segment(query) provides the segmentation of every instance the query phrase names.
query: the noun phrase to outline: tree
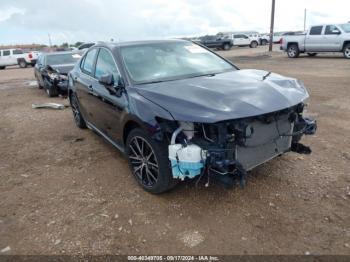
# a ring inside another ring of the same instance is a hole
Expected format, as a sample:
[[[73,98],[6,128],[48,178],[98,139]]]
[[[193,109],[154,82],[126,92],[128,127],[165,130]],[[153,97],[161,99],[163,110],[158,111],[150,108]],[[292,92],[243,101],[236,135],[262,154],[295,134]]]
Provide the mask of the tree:
[[[65,42],[66,43],[62,43],[61,47],[64,48],[68,48],[69,46],[69,44]]]
[[[83,44],[84,43],[79,41],[75,43],[74,46],[77,47]]]

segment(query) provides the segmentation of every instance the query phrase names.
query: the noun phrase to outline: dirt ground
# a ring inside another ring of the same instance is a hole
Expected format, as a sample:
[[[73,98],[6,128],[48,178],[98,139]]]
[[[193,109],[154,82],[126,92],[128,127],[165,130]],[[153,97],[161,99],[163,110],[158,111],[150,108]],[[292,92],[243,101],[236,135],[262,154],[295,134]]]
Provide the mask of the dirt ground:
[[[275,52],[272,56],[265,55],[266,47],[258,49],[236,49],[220,53],[229,58],[241,68],[254,68],[263,69],[298,78],[306,84],[311,96],[307,113],[317,118],[319,127],[317,135],[304,138],[304,143],[312,147],[313,153],[309,155],[288,154],[273,160],[251,171],[246,189],[225,190],[221,185],[213,184],[206,188],[202,182],[197,189],[193,182],[182,183],[169,193],[155,196],[145,192],[138,187],[128,168],[126,159],[108,143],[89,130],[80,130],[75,126],[70,108],[63,110],[31,109],[32,103],[52,102],[69,103],[61,98],[48,98],[43,90],[39,90],[35,85],[32,68],[23,69],[13,68],[0,71],[0,254],[188,254],[350,254],[350,61],[337,54],[319,56],[312,58],[304,56],[298,59],[288,59],[285,54]]]

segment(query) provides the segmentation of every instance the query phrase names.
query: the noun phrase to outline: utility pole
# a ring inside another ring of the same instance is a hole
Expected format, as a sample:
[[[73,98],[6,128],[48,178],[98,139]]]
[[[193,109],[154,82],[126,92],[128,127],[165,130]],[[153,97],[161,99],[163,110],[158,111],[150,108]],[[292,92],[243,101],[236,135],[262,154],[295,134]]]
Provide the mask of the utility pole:
[[[306,29],[306,20],[307,14],[307,10],[305,7],[304,14],[304,32]]]
[[[49,33],[48,32],[49,44],[50,49],[52,46],[51,37]]]
[[[273,44],[273,40],[274,24],[275,8],[275,0],[272,0],[271,18],[270,31],[270,35],[269,48],[269,52],[273,51],[272,50]]]

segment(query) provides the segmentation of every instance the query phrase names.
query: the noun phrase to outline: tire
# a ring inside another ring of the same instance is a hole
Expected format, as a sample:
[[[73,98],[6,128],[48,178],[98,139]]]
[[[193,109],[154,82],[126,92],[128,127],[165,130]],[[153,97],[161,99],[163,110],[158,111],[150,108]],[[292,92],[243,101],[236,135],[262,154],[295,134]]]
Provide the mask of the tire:
[[[43,89],[43,86],[40,85],[40,82],[36,76],[35,76],[38,86],[39,89]]]
[[[311,57],[314,57],[318,54],[316,53],[307,53],[307,55]]]
[[[258,44],[258,42],[256,41],[252,41],[249,46],[251,47],[249,48],[257,48]]]
[[[292,44],[288,46],[287,50],[287,54],[289,58],[295,58],[299,57],[300,51],[297,44]]]
[[[82,115],[79,107],[79,103],[77,98],[75,94],[74,93],[70,95],[70,103],[72,110],[73,115],[75,123],[80,129],[86,129],[87,127],[86,123]]]
[[[170,167],[170,162],[168,158],[168,149],[166,144],[155,141],[146,131],[136,128],[131,131],[128,136],[126,142],[126,152],[128,159],[130,169],[139,185],[146,191],[155,194],[159,194],[167,191],[174,187],[178,181],[174,179]]]
[[[267,45],[267,41],[268,40],[264,39],[261,41],[261,45]]]
[[[0,70],[4,70],[6,67],[7,66],[0,66]]]
[[[348,59],[350,59],[350,43],[349,43],[345,45],[343,51],[344,57]]]
[[[231,46],[227,43],[225,44],[224,44],[222,48],[224,48],[222,49],[226,51],[231,49]]]
[[[56,87],[54,86],[50,86],[52,87],[46,87],[45,90],[46,88],[46,93],[47,93],[49,97],[57,97],[58,95],[58,91]]]
[[[26,61],[22,59],[22,61],[21,59],[18,63],[20,68],[26,68],[28,64],[27,63]]]

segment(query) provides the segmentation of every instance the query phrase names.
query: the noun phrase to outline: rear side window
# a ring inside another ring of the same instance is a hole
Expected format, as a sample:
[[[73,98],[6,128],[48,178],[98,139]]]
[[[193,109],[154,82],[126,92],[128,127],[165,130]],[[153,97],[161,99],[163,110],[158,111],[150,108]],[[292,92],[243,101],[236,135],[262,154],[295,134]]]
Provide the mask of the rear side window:
[[[108,74],[112,74],[114,78],[114,80],[118,79],[119,73],[117,67],[111,54],[105,49],[101,48],[99,52],[98,57],[96,62],[95,77],[98,78],[104,75]]]
[[[10,50],[4,50],[3,52],[3,56],[9,56],[10,54]]]
[[[96,47],[88,52],[87,53],[83,60],[81,65],[81,69],[86,73],[92,75],[93,68],[94,64],[94,62],[97,50]]]
[[[17,50],[13,50],[13,54],[15,55],[19,54],[23,54],[23,51],[19,49],[15,49]]]
[[[315,26],[313,27],[312,27],[310,31],[310,35],[321,35],[322,30],[323,26]]]

